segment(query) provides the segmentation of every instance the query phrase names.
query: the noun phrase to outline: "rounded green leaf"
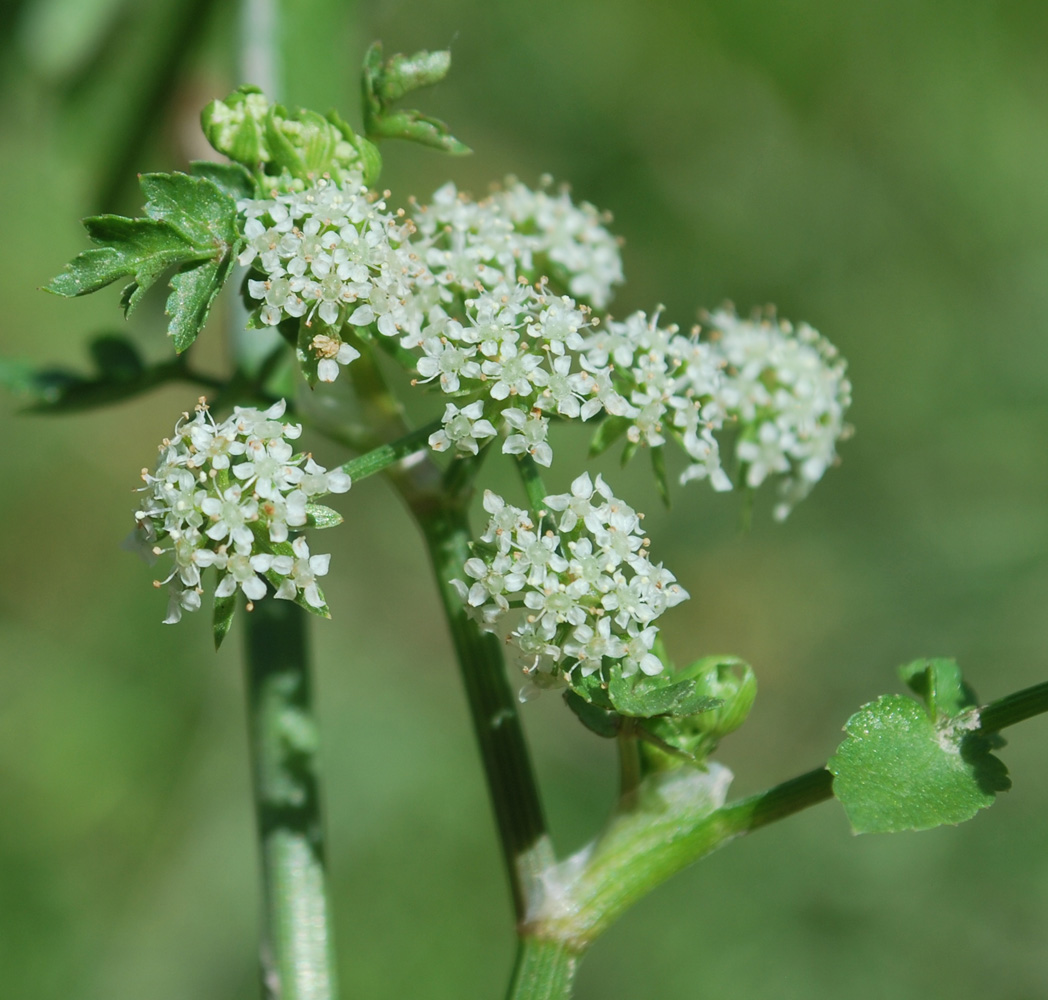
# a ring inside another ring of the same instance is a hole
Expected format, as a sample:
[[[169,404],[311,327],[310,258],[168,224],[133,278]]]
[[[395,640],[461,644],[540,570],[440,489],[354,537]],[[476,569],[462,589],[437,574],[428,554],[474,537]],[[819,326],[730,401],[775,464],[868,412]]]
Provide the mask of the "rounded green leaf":
[[[891,694],[861,708],[846,724],[847,737],[827,765],[834,777],[834,793],[843,805],[855,833],[930,829],[938,826],[963,822],[993,803],[996,793],[1011,786],[1003,763],[990,753],[988,740],[978,731],[979,719],[977,710],[933,721],[923,707],[908,697]]]

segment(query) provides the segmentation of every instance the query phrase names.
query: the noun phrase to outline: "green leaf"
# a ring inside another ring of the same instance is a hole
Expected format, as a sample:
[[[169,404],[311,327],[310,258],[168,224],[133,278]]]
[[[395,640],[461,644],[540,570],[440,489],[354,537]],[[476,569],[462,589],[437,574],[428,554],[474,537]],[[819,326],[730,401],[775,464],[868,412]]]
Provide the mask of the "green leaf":
[[[1011,787],[1004,764],[990,752],[990,743],[978,730],[979,719],[976,709],[933,720],[917,702],[905,696],[889,695],[863,707],[847,721],[845,739],[827,765],[834,777],[834,793],[843,805],[855,833],[921,830],[965,821],[993,803],[996,793]]]
[[[672,674],[661,674],[651,677],[641,674],[625,679],[619,674],[614,674],[608,684],[608,695],[613,706],[621,715],[648,719],[662,716],[685,717],[707,711],[719,705],[720,701],[705,694],[693,679],[675,681]]]
[[[572,690],[566,690],[563,695],[565,702],[587,729],[604,738],[614,738],[618,733],[621,727],[621,717],[614,712],[599,707],[587,701]]]
[[[193,176],[207,179],[235,202],[241,199],[254,197],[256,189],[254,181],[250,173],[238,163],[219,163],[211,161],[192,161],[190,165],[190,172]]]
[[[306,503],[307,527],[319,529],[334,527],[343,523],[343,516],[332,508],[316,503]]]
[[[564,677],[571,690],[586,702],[599,708],[610,711],[614,708],[609,697],[607,683],[603,681],[600,670],[583,677],[579,671],[574,671]]]
[[[959,666],[954,659],[938,658],[916,660],[899,668],[899,675],[906,685],[926,702],[930,716],[934,719],[937,715],[954,716],[978,704],[975,694],[963,680]]]
[[[365,131],[369,138],[402,138],[458,155],[471,152],[470,148],[453,136],[445,123],[415,110],[391,111],[392,104],[411,91],[436,83],[446,75],[450,67],[450,51],[435,52],[421,51],[409,56],[397,54],[383,61],[381,42],[375,42],[366,53],[363,72],[363,108]]]
[[[170,319],[167,333],[172,339],[176,353],[182,353],[191,345],[205,325],[212,306],[232,270],[238,245],[233,245],[230,253],[218,261],[208,260],[192,265],[185,265],[173,276],[170,283],[171,291],[166,304],[165,313]]]
[[[181,173],[164,174],[152,173],[140,175],[140,185],[147,199],[145,209],[148,217],[167,223],[179,231],[194,247],[221,251],[236,239],[236,202],[209,179]]]
[[[121,278],[130,277],[134,280],[124,291],[123,306],[128,315],[137,304],[145,290],[165,271],[186,261],[205,259],[207,254],[193,247],[177,230],[163,222],[145,219],[134,220],[114,215],[106,215],[84,219],[89,238],[101,248],[81,252],[44,290],[68,297],[78,296],[96,291]]]
[[[230,629],[236,608],[237,593],[235,590],[232,595],[222,598],[215,597],[213,611],[213,632],[215,648],[219,649]]]
[[[171,320],[168,331],[179,354],[191,344],[206,321],[212,303],[231,272],[233,260],[242,245],[237,226],[236,201],[209,178],[178,174],[145,174],[139,179],[147,199],[145,220],[109,215],[88,218],[84,223],[90,238],[99,248],[82,252],[45,289],[67,297],[91,293],[120,278],[132,278],[120,296],[126,315],[135,308],[146,290],[165,272],[177,268],[166,307]]]

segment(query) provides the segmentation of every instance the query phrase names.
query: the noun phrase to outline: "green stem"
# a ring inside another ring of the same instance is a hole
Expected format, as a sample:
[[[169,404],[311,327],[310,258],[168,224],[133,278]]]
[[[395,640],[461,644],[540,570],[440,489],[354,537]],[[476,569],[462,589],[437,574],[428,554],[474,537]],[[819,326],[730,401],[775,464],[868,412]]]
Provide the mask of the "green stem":
[[[628,908],[672,875],[738,837],[832,797],[832,775],[821,767],[752,797],[711,812],[702,793],[690,803],[680,787],[666,799],[657,793],[648,800],[643,799],[636,809],[614,817],[583,867],[578,871],[570,858],[562,867],[572,905],[561,912],[537,919],[529,929],[537,935],[563,940],[581,952]],[[674,772],[677,781],[693,781],[702,792],[699,772]]]
[[[343,464],[340,469],[350,475],[351,479],[355,482],[386,470],[391,466],[423,448],[432,434],[441,427],[441,422],[437,420],[404,435],[391,443],[380,445],[362,455]]]
[[[734,839],[833,797],[832,774],[821,767],[767,790],[710,812],[699,796],[690,807],[683,796],[671,809],[657,794],[645,801],[643,795],[635,807],[614,817],[582,868],[573,871],[570,860],[560,867],[565,890],[573,905],[561,913],[538,914],[527,929],[533,934],[565,941],[581,952],[623,912],[667,878]],[[981,730],[992,733],[1048,711],[1048,682],[1004,697],[980,709]]]
[[[628,717],[622,717],[622,722],[617,738],[620,786],[620,807],[629,807],[633,802],[642,777],[639,747],[636,734],[635,720]]]
[[[530,937],[522,939],[509,989],[507,993],[507,1000],[571,1000],[573,982],[581,955],[563,942]]]
[[[542,876],[555,862],[514,696],[506,676],[500,643],[495,635],[481,632],[467,614],[459,596],[449,581],[460,577],[469,554],[470,531],[464,506],[448,501],[427,507],[412,504],[427,544],[458,659],[494,811],[517,918],[523,920],[540,887]]]
[[[247,619],[246,665],[250,748],[262,866],[263,922],[261,957],[264,997],[278,1000],[335,1000],[337,993],[325,884],[322,829],[317,772],[317,728],[312,709],[306,647],[305,612],[290,602],[269,599],[260,602]]]
[[[1006,696],[980,709],[980,728],[985,732],[994,732],[1042,713],[1048,711],[1048,681]]]
[[[517,465],[526,491],[529,503],[533,511],[538,514],[544,510],[544,499],[548,495],[536,462],[530,455],[524,454],[518,457]]]

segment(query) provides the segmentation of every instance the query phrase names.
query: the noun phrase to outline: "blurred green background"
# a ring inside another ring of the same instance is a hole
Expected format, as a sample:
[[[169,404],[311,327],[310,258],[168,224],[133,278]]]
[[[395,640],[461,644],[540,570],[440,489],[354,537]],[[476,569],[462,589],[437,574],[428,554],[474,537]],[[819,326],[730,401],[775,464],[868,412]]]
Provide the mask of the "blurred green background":
[[[738,500],[691,485],[663,512],[642,463],[612,483],[648,514],[653,543],[693,596],[665,624],[675,658],[730,651],[754,663],[762,690],[750,722],[721,748],[744,794],[825,762],[856,706],[897,685],[894,667],[920,655],[955,655],[984,699],[1044,680],[1048,657],[1048,349],[1048,62],[1048,6],[1033,0],[885,0],[875,5],[822,0],[565,0],[525,4],[302,1],[286,25],[285,100],[341,109],[358,123],[357,72],[367,42],[381,37],[389,52],[452,46],[452,77],[418,101],[477,151],[458,161],[402,144],[384,149],[393,201],[427,195],[448,177],[476,194],[510,171],[532,184],[546,170],[616,216],[629,278],[616,313],[663,304],[682,325],[729,298],[743,311],[768,302],[824,331],[851,361],[856,437],[842,447],[843,461],[781,527],[760,502],[751,534],[737,535]],[[196,393],[171,389],[108,411],[62,419],[27,417],[5,396],[0,701],[0,993],[21,1000],[236,1000],[257,997],[255,857],[237,640],[214,656],[204,615],[167,628],[150,571],[118,546],[130,528],[137,473]],[[1048,784],[1043,720],[1008,731],[1013,791],[967,826],[911,835],[854,838],[832,802],[731,846],[660,889],[608,933],[583,963],[578,997],[1035,998],[1048,993]],[[498,997],[512,957],[508,901],[462,696],[417,537],[382,482],[369,481],[338,502],[347,524],[326,538],[335,555],[327,593],[336,618],[315,628],[336,928],[345,997]],[[205,153],[195,122],[200,106],[234,87],[235,7],[198,0],[13,0],[0,13],[3,355],[85,366],[85,337],[122,324],[115,290],[72,304],[37,291],[85,242],[77,219],[98,210],[136,211],[135,171],[176,167]],[[613,757],[549,696],[523,709],[560,849],[578,847],[612,804]],[[150,355],[165,353],[160,295],[127,327]],[[218,335],[201,351],[213,368],[224,363]]]

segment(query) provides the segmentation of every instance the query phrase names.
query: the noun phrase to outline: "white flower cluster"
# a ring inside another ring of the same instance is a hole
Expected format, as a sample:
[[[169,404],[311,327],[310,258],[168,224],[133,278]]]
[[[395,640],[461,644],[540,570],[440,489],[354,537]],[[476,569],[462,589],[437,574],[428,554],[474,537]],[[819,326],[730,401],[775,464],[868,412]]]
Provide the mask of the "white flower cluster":
[[[315,610],[325,607],[317,579],[328,572],[329,555],[313,555],[301,535],[288,544],[289,530],[303,527],[307,521],[307,503],[322,495],[348,491],[351,478],[340,470],[327,471],[306,455],[294,455],[291,442],[301,435],[301,425],[281,422],[286,403],[282,400],[264,411],[237,407],[226,420],[216,423],[202,398],[193,417],[184,414],[170,440],[164,440],[155,472],[142,471],[144,496],[136,515],[138,543],[153,557],[170,553],[174,565],[168,577],[155,585],[171,585],[167,624],[179,621],[183,610],[192,612],[201,606],[201,571],[212,566],[220,573],[215,597],[230,597],[239,587],[251,602],[266,595],[265,577],[273,585],[277,599],[302,599]]]
[[[745,483],[755,489],[772,474],[783,474],[775,517],[781,520],[813,488],[836,457],[836,442],[848,432],[843,416],[850,403],[851,386],[845,375],[846,364],[829,342],[807,324],[793,325],[773,318],[758,322],[739,319],[734,313],[723,310],[711,315],[712,341],[725,367],[725,380],[718,397],[724,414],[737,422],[739,432],[735,450],[736,459],[745,469]]]
[[[432,385],[447,396],[441,428],[428,439],[433,450],[472,456],[502,432],[504,454],[529,454],[542,466],[551,465],[550,419],[619,418],[631,448],[677,441],[690,459],[680,480],[707,479],[716,490],[731,490],[732,482],[722,464],[720,432],[732,431],[735,461],[750,488],[780,476],[780,520],[807,493],[834,459],[851,394],[842,363],[829,343],[810,327],[775,320],[749,321],[723,309],[712,316],[704,338],[697,327],[687,334],[642,312],[599,325],[584,300],[602,308],[623,276],[618,244],[593,206],[573,204],[566,192],[533,191],[515,180],[476,203],[448,184],[438,190],[428,206],[413,206],[410,218],[390,212],[354,178],[340,186],[327,179],[304,191],[240,202],[248,245],[239,258],[265,277],[247,281],[262,323],[274,325],[286,317],[301,318],[306,332],[298,344],[322,381],[332,381],[359,353],[342,335],[343,325],[374,328],[415,372],[414,383]],[[543,276],[546,270],[575,296],[554,294]]]
[[[429,323],[417,342],[406,336],[401,345],[416,347],[421,354],[416,366],[422,382],[436,382],[445,393],[474,399],[467,406],[447,405],[441,430],[430,438],[431,447],[439,451],[453,449],[476,454],[479,443],[496,435],[496,419],[508,434],[502,449],[505,454],[531,454],[539,464],[549,466],[554,455],[547,439],[550,416],[588,419],[602,410],[622,414],[630,408],[614,386],[611,365],[588,366],[580,353],[590,323],[588,310],[567,296],[551,296],[544,287],[518,283],[481,291],[465,301],[463,321],[445,318]]]
[[[637,312],[622,322],[611,320],[586,339],[583,364],[591,371],[612,373],[622,389],[625,406],[614,412],[628,420],[627,438],[635,445],[662,446],[670,435],[678,440],[692,461],[682,475],[682,481],[707,477],[716,490],[731,490],[731,482],[721,466],[718,443],[713,432],[721,427],[725,416],[720,397],[724,382],[723,360],[714,345],[699,341],[697,328],[689,337],[681,334],[676,326],[660,328],[657,314],[649,319],[644,312]]]
[[[484,507],[492,518],[463,571],[470,580],[452,582],[483,629],[502,634],[520,652],[527,674],[542,673],[548,680],[577,669],[584,677],[612,664],[627,678],[639,671],[652,676],[663,670],[662,662],[652,651],[658,630],[654,622],[663,612],[688,597],[667,569],[650,561],[647,541],[640,529],[642,516],[613,494],[602,478],[582,474],[572,484],[570,493],[545,497],[546,518],[537,524],[532,515],[489,491],[484,495]]]
[[[481,202],[472,201],[449,182],[437,191],[429,205],[420,208],[412,215],[419,231],[419,244],[426,247],[425,261],[441,282],[468,288],[478,281],[488,288],[500,283],[513,283],[520,277],[533,281],[545,274],[562,281],[572,295],[602,309],[612,300],[613,287],[624,282],[619,242],[606,227],[609,217],[587,203],[574,204],[566,188],[553,195],[547,189],[552,181],[546,176],[537,191],[510,177],[503,186]]]
[[[372,196],[356,175],[340,186],[323,178],[315,186],[299,192],[275,193],[270,199],[243,199],[236,207],[245,216],[244,233],[247,245],[237,260],[243,265],[252,264],[265,275],[261,280],[248,278],[248,295],[261,303],[257,314],[261,324],[274,326],[286,318],[301,318],[309,328],[319,319],[317,334],[309,340],[320,381],[334,381],[341,365],[348,364],[360,354],[338,335],[342,322],[362,328],[376,322],[381,332],[389,337],[410,320],[402,303],[412,295],[415,280],[423,271],[407,244],[411,229],[386,209],[385,202]]]

